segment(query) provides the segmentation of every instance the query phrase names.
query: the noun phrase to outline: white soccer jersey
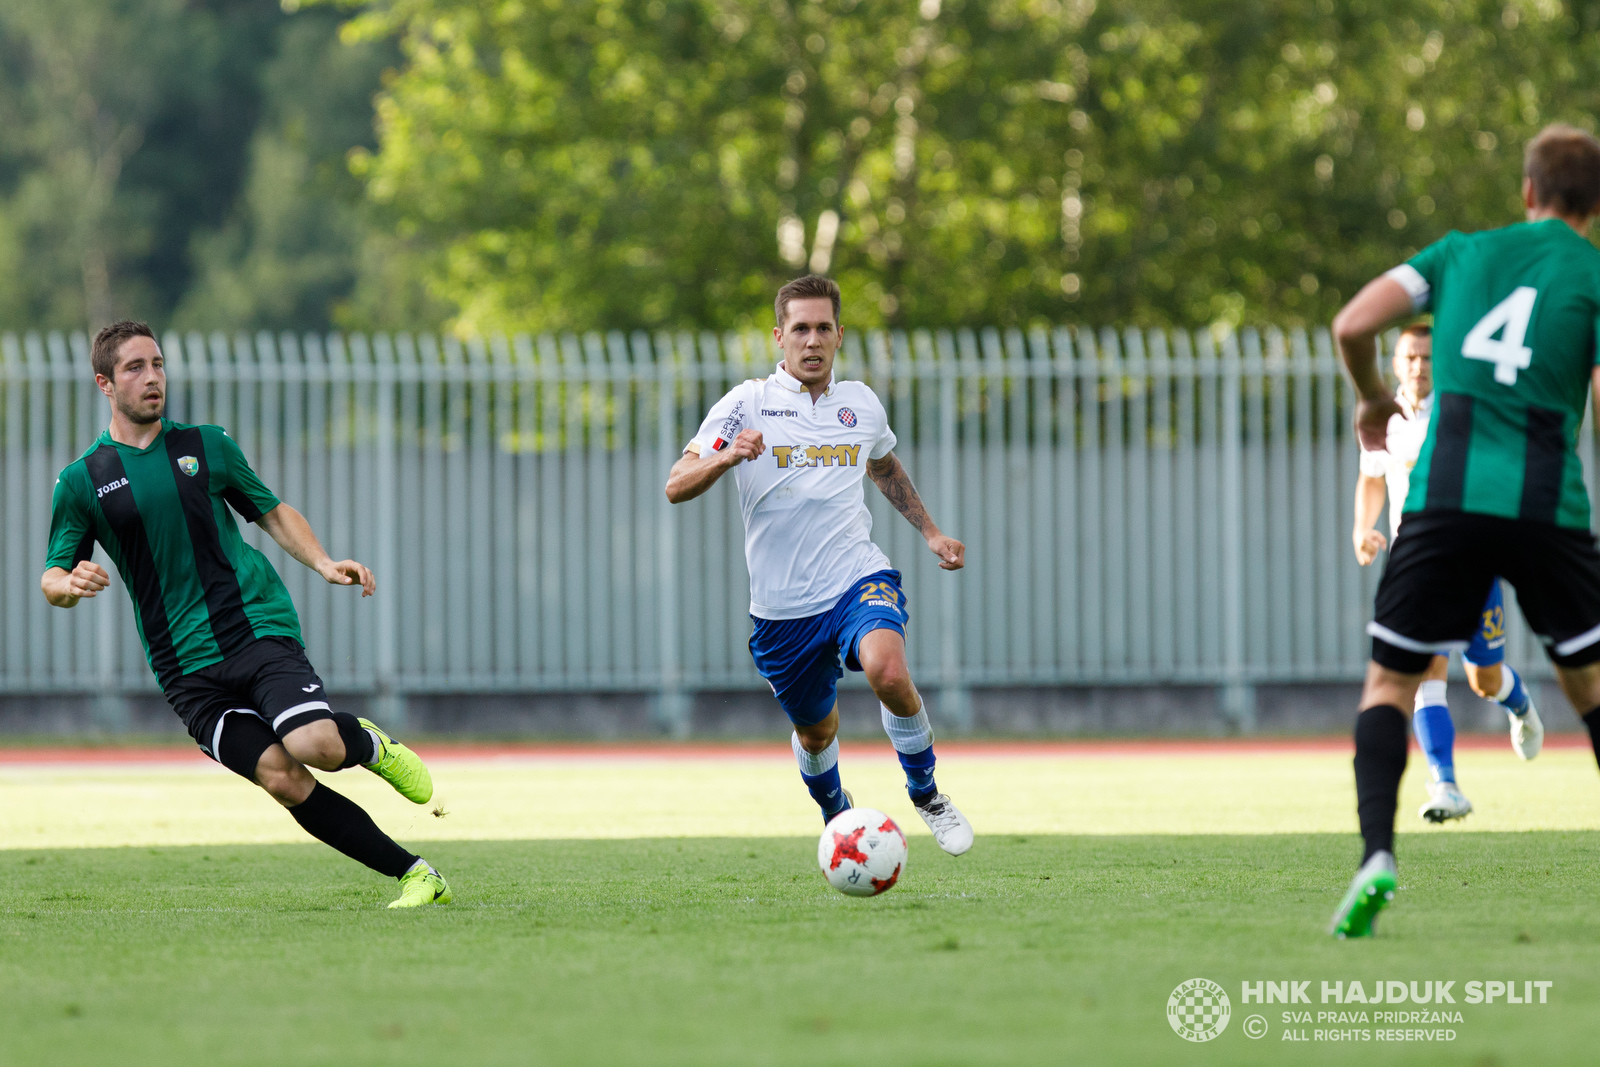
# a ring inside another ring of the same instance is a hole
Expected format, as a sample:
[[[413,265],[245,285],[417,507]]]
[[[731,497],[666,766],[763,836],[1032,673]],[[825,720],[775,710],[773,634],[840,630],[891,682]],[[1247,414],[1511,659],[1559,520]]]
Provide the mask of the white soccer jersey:
[[[746,534],[746,554],[751,586],[750,614],[768,620],[803,618],[827,611],[862,576],[890,567],[888,557],[869,539],[873,521],[864,501],[863,482],[867,460],[884,458],[897,444],[881,402],[869,387],[858,381],[833,381],[814,405],[806,388],[780,365],[771,377],[742,382],[714,405],[685,451],[700,454],[727,448],[742,429],[760,431],[767,450],[756,460],[742,462],[734,469]]]
[[[1388,488],[1391,543],[1397,532],[1408,491],[1410,473],[1417,460],[1427,432],[1433,404],[1433,394],[1431,393],[1413,407],[1401,393],[1396,397],[1409,418],[1392,415],[1387,428],[1386,449],[1379,451],[1362,451],[1360,472],[1369,477],[1384,477]]]

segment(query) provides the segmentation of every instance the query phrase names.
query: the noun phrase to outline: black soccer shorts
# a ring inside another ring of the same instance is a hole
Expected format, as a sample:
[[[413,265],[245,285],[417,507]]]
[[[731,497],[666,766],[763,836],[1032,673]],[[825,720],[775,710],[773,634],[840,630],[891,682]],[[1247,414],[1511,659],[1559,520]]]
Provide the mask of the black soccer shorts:
[[[1367,630],[1373,636],[1372,660],[1387,668],[1409,674],[1424,673],[1433,655],[1466,648],[1479,625],[1483,605],[1495,576],[1504,577],[1515,589],[1519,605],[1531,629],[1540,636],[1552,661],[1563,667],[1580,667],[1600,660],[1600,548],[1593,533],[1546,523],[1461,512],[1408,513],[1402,521],[1377,592],[1374,617]]]
[[[201,749],[219,762],[251,781],[262,753],[292,731],[317,720],[333,718],[322,683],[298,642],[285,636],[258,638],[237,655],[180,677],[164,693]]]

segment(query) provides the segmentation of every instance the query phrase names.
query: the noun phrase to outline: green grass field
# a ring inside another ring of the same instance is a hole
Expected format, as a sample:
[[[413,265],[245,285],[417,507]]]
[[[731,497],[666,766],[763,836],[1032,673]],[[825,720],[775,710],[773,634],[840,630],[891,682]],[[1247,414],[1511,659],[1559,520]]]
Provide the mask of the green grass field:
[[[102,848],[16,848],[15,838],[38,827],[1,824],[0,919],[0,1064],[371,1064],[813,1064],[830,1062],[944,1064],[1592,1064],[1591,1029],[1600,994],[1600,909],[1595,906],[1600,830],[1429,831],[1402,812],[1402,891],[1373,942],[1336,943],[1321,932],[1355,860],[1353,833],[986,833],[969,856],[951,860],[915,833],[908,872],[894,892],[867,901],[834,894],[815,872],[813,836],[617,836],[556,840],[434,840],[421,847],[457,886],[457,904],[405,914],[382,910],[394,887],[317,844],[205,844]],[[1453,1043],[1288,1043],[1284,1007],[1240,1003],[1241,981],[1310,980],[1314,1000],[1321,981],[1454,980],[1458,1001],[1468,980],[1554,981],[1547,1005],[1460,1005]],[[1243,789],[1247,773],[1286,765],[1285,778],[1347,759],[1315,754],[1260,763],[1258,758],[1193,757],[1193,781],[1213,783],[1189,803],[1271,810],[1270,796]],[[1193,976],[1218,981],[1233,1000],[1231,1026],[1208,1045],[1182,1042],[1165,1021],[1168,993]],[[1131,801],[1152,770],[1126,759],[1129,796],[1085,796],[1065,773],[1026,763],[1031,788],[1063,809]],[[1500,754],[1463,753],[1486,812],[1502,799],[1489,785]],[[52,788],[105,801],[107,772],[89,770],[75,792],[66,771]],[[157,771],[128,772],[148,801],[161,800]],[[994,798],[972,788],[974,812],[1002,826]],[[1581,753],[1555,753],[1545,769],[1560,778]],[[0,775],[0,798],[42,772]],[[785,783],[792,770],[776,760],[752,773]],[[1528,774],[1522,791],[1543,799],[1551,778]],[[211,775],[208,786],[252,799],[241,783]],[[1268,1020],[1265,1038],[1245,1037],[1247,1014]],[[181,798],[195,783],[173,771],[167,786]],[[167,809],[179,831],[205,814]],[[595,767],[599,780],[619,780],[618,768]],[[783,812],[795,799],[778,792],[771,802]]]

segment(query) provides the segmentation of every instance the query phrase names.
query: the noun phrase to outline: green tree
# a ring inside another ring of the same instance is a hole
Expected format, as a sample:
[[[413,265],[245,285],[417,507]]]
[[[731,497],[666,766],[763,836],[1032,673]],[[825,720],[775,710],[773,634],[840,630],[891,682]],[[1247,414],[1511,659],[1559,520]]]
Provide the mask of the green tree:
[[[353,156],[353,167],[461,330],[689,324],[723,326],[759,321],[773,287],[806,266],[838,277],[856,323],[1021,322],[1070,318],[1139,322],[1324,321],[1355,286],[1452,227],[1481,228],[1515,219],[1519,145],[1546,120],[1586,120],[1596,109],[1596,5],[1536,0],[1348,0],[950,0],[878,5],[849,0],[376,0],[352,24],[355,38],[398,38],[406,62],[378,101],[379,150]]]

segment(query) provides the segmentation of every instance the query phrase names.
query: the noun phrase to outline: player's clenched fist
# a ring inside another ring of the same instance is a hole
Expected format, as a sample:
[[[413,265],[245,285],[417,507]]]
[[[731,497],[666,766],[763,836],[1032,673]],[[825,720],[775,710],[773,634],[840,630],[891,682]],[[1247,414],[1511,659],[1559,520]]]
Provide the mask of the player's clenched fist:
[[[762,434],[758,431],[746,429],[740,431],[725,454],[727,457],[726,464],[731,467],[742,461],[756,459],[764,453],[765,447]]]
[[[67,577],[66,588],[68,595],[78,598],[93,597],[100,591],[108,587],[110,579],[108,573],[98,565],[90,561],[81,561]]]
[[[1357,560],[1361,566],[1368,566],[1387,545],[1387,540],[1384,535],[1375,529],[1369,529],[1363,532],[1356,532],[1353,539]]]

